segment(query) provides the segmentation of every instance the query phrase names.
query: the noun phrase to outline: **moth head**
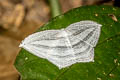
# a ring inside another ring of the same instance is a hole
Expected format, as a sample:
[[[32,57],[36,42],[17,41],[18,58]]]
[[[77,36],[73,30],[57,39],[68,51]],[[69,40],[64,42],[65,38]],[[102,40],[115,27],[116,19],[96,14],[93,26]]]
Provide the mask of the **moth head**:
[[[20,43],[19,47],[23,47],[25,45],[24,40]]]

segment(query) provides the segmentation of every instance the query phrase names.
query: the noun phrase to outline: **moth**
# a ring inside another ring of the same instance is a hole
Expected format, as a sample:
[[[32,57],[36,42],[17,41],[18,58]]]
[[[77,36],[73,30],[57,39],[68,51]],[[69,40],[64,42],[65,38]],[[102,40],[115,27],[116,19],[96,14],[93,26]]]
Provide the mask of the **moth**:
[[[97,22],[92,21],[88,20],[84,20],[86,21],[82,21],[71,24],[69,26],[64,29],[56,30],[47,30],[39,32],[34,33],[25,38],[22,42],[19,47],[21,47],[25,49],[35,55],[41,58],[47,59],[47,60],[56,65],[59,69],[67,67],[78,62],[94,62],[94,48],[96,45],[98,41],[100,35],[101,27],[102,25],[97,23]]]

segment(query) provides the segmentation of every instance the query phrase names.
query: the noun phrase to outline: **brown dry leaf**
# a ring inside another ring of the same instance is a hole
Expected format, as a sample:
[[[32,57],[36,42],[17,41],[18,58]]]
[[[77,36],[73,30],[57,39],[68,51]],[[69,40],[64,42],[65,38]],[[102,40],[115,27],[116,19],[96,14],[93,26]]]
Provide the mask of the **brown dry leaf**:
[[[8,29],[10,27],[6,24],[9,23],[7,21],[9,20],[9,16],[10,17],[14,7],[14,4],[13,4],[7,0],[1,1],[3,0],[0,0],[0,15],[1,13],[0,18],[1,16],[0,20],[0,24],[4,29]]]
[[[17,54],[16,54],[18,51],[18,47],[17,46],[19,45],[19,41],[13,40],[15,39],[10,38],[0,35],[0,80],[17,80],[18,76],[19,76],[17,71],[16,71],[14,66],[13,66],[15,58]]]
[[[17,0],[14,2],[16,0],[4,0],[0,0],[0,24],[2,28],[1,30],[0,28],[0,80],[18,80],[19,74],[18,76],[18,72],[15,69],[13,63],[14,65],[15,58],[20,48],[18,48],[19,44],[22,39],[28,35],[32,33],[38,29],[42,24],[46,23],[49,19],[49,7],[46,3],[45,0],[25,0],[27,1],[25,4],[24,0],[21,0],[22,1],[21,2],[17,2],[17,1],[21,1],[19,0]],[[11,29],[15,29],[17,31],[15,32]],[[17,30],[14,28],[20,28]],[[32,1],[34,2],[31,2]]]
[[[63,12],[64,13],[73,8],[79,7],[82,6],[84,1],[82,0],[59,0],[60,4],[61,4],[61,8]]]
[[[15,30],[15,29],[19,29],[18,28],[21,24],[23,20],[25,15],[24,6],[21,4],[17,4],[14,9],[10,14],[10,16],[5,16],[4,19],[6,22],[3,26],[5,26],[7,28],[11,28]]]
[[[108,16],[110,16],[113,20],[117,22],[118,20],[114,14],[108,14]]]
[[[12,15],[15,17],[16,17],[15,22],[14,21],[15,28],[18,28],[21,24],[24,18],[25,14],[25,9],[23,5],[22,4],[18,4],[15,6],[15,10],[14,10]]]

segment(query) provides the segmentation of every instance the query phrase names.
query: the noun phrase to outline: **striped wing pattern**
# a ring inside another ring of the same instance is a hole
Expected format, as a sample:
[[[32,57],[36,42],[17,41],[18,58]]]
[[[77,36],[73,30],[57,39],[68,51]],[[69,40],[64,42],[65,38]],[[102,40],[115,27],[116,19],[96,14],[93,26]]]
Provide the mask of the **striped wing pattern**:
[[[94,48],[96,45],[98,41],[100,34],[101,25],[93,21],[85,20],[87,21],[82,21],[74,23],[68,26],[67,28],[59,30],[49,30],[38,32],[28,36],[29,37],[25,38],[19,46],[27,50],[37,56],[41,58],[45,58],[46,59],[54,64],[59,67],[59,69],[67,67],[78,62],[89,62],[94,61]]]

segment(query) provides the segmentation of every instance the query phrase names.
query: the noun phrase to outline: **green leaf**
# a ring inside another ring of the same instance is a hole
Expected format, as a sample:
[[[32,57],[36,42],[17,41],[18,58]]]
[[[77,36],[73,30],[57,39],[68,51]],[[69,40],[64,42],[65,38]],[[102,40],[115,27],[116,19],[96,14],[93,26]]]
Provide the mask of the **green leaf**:
[[[48,60],[37,57],[27,51],[23,49],[22,48],[16,59],[15,66],[20,73],[22,80],[65,80],[120,80],[120,9],[115,7],[105,6],[85,6],[79,8],[73,9],[70,11],[62,15],[56,17],[46,24],[39,29],[38,31],[40,31],[52,29],[59,29],[64,28],[73,23],[78,22],[82,20],[90,20],[98,22],[98,23],[103,25],[102,28],[100,38],[98,43],[96,47],[95,48],[95,62],[83,63],[78,63],[74,64],[71,66],[60,70],[53,64],[48,61]],[[117,21],[113,19],[117,18]],[[112,16],[108,16],[111,15],[112,13]]]

